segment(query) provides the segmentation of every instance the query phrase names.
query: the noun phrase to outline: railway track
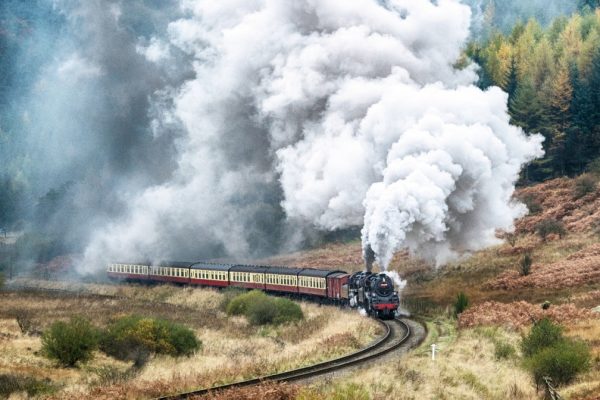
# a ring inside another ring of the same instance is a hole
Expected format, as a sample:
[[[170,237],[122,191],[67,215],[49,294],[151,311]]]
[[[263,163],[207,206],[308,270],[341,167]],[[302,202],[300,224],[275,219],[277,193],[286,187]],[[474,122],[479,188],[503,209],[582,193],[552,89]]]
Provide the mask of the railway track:
[[[327,374],[368,362],[375,359],[391,353],[403,346],[411,338],[412,332],[409,324],[400,319],[396,319],[388,321],[376,320],[385,327],[385,333],[379,340],[367,347],[358,351],[342,357],[309,366],[280,373],[219,386],[166,396],[158,398],[157,400],[175,400],[195,398],[212,392],[216,392],[226,390],[233,388],[245,387],[259,384],[263,382],[291,382],[309,379],[321,375]]]

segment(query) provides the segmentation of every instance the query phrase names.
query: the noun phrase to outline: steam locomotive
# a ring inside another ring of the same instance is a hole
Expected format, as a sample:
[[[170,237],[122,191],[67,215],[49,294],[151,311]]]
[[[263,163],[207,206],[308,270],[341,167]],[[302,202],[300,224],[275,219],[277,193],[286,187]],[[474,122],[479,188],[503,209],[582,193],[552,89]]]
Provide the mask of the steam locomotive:
[[[371,315],[384,319],[393,317],[399,305],[399,297],[397,292],[395,291],[393,282],[390,277],[382,273],[379,274],[367,271],[363,272],[357,272],[351,275],[348,282],[349,296],[349,305],[352,307],[360,307],[367,311]]]
[[[144,282],[162,282],[213,287],[236,287],[263,290],[269,292],[298,295],[363,309],[370,315],[382,318],[393,318],[399,305],[399,298],[391,279],[383,273],[361,272],[350,274],[343,271],[322,270],[311,268],[295,268],[234,264],[225,264],[205,262],[168,262],[158,263],[143,262],[139,263],[113,263],[108,266],[107,273],[109,278],[122,280]]]

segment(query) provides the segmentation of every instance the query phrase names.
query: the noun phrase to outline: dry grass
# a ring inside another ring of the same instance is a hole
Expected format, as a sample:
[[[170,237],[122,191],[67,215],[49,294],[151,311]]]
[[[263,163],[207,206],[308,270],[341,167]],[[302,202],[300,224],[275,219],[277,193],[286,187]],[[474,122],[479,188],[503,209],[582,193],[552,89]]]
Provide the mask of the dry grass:
[[[191,398],[197,400],[201,399],[206,400],[227,400],[231,399],[242,400],[254,400],[258,399],[265,400],[291,400],[296,399],[300,390],[298,385],[267,383],[261,385],[244,388],[238,388],[222,392],[212,393],[206,396]]]
[[[500,329],[470,329],[457,332],[452,328],[455,323],[445,320],[430,323],[431,334],[438,346],[438,351],[435,362],[431,360],[429,350],[430,341],[423,344],[420,348],[397,360],[381,364],[356,372],[342,382],[344,386],[353,385],[352,393],[358,394],[367,392],[368,398],[375,399],[535,399],[535,391],[527,374],[516,367],[519,361],[515,358],[496,360],[494,354],[494,343],[499,340],[515,345],[519,338],[517,333]],[[336,398],[334,393],[328,393],[327,382],[305,390],[311,395],[304,399]]]
[[[534,264],[532,268],[532,273],[526,276],[521,276],[515,271],[508,271],[502,274],[487,284],[486,286],[492,289],[501,289],[506,290],[522,288],[545,288],[558,289],[572,287],[577,287],[596,283],[600,283],[600,246],[597,242],[556,262],[548,264]]]
[[[87,293],[77,296],[66,293],[0,293],[0,372],[10,372],[47,378],[60,385],[63,389],[48,398],[65,399],[96,398],[112,399],[123,398],[146,398],[268,374],[309,364],[350,352],[364,346],[380,334],[378,325],[354,312],[310,303],[300,303],[307,320],[295,325],[252,327],[242,318],[228,318],[218,307],[224,295],[217,290],[160,286],[152,287],[134,286],[84,285],[79,288]],[[75,314],[83,314],[101,327],[115,317],[130,314],[138,314],[165,318],[191,326],[203,344],[202,350],[187,358],[153,357],[141,371],[132,371],[131,366],[97,353],[94,360],[78,369],[58,368],[39,354],[41,343],[40,336],[23,334],[14,317],[16,310],[25,310],[37,326],[42,330],[55,320],[66,319]],[[118,298],[103,297],[99,294],[119,295]],[[40,285],[49,283],[36,282]]]
[[[498,325],[516,328],[520,328],[531,325],[533,319],[537,321],[543,318],[547,318],[562,325],[569,324],[583,320],[593,319],[597,316],[588,309],[576,307],[574,304],[565,304],[553,306],[546,310],[542,309],[541,305],[532,304],[524,301],[519,301],[508,303],[503,303],[492,301],[488,301],[470,308],[459,315],[459,327],[472,327],[479,326]]]
[[[519,220],[516,226],[518,232],[533,232],[536,226],[540,221],[550,218],[562,221],[570,232],[583,232],[587,231],[595,225],[600,219],[600,192],[597,188],[593,192],[574,200],[575,179],[561,178],[558,179],[550,180],[540,184],[520,189],[518,192],[519,197],[529,196],[541,205],[542,209],[540,213],[528,216]]]
[[[596,247],[597,239],[594,235],[587,233],[574,233],[561,240],[556,240],[543,243],[536,236],[528,235],[519,237],[514,248],[506,243],[477,252],[467,258],[457,261],[439,269],[423,269],[420,273],[407,276],[409,284],[404,291],[404,297],[415,299],[425,299],[444,306],[452,304],[458,292],[462,291],[466,293],[474,304],[490,300],[509,302],[517,299],[536,303],[549,300],[558,304],[566,299],[582,296],[591,291],[600,289],[600,283],[595,277],[598,272],[598,265],[577,257],[583,254],[589,254],[590,259],[596,257],[591,250]],[[530,276],[521,278],[517,273],[520,260],[525,252],[530,252],[534,262]],[[498,282],[508,276],[516,282],[547,282],[548,284],[531,285],[517,284],[508,285],[504,288],[491,282]]]

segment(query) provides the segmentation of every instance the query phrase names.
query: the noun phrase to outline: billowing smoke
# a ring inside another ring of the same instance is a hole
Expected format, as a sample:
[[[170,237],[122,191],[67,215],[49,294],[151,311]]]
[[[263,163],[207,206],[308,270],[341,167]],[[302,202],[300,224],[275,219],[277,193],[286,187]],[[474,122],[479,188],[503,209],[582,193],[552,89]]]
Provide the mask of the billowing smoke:
[[[375,261],[375,253],[370,245],[370,244],[367,243],[363,251],[363,257],[365,261],[365,267],[366,271],[371,272],[372,270],[373,264]]]
[[[246,255],[295,245],[306,232],[335,230],[361,226],[365,256],[371,248],[378,263],[385,269],[396,251],[403,248],[441,263],[461,252],[478,249],[494,241],[494,229],[510,229],[513,221],[525,208],[510,200],[521,165],[541,154],[541,136],[528,136],[508,123],[505,94],[496,87],[484,92],[474,86],[476,66],[463,63],[456,68],[469,32],[471,9],[455,0],[359,0],[349,1],[327,0],[179,0],[178,7],[162,8],[147,19],[154,24],[131,23],[137,2],[109,2],[110,7],[101,7],[101,2],[56,2],[72,26],[85,27],[48,73],[62,72],[72,87],[58,99],[54,120],[58,130],[66,116],[76,115],[68,138],[85,144],[85,152],[62,163],[61,171],[92,162],[83,179],[88,197],[102,191],[116,209],[93,222],[81,267],[102,266],[107,260],[139,258],[205,258],[217,255]],[[71,92],[82,87],[83,102],[76,102]],[[102,93],[97,111],[90,93]]]
[[[162,110],[153,125],[161,127],[166,121],[179,120],[186,135],[178,143],[178,167],[171,182],[150,188],[133,201],[129,217],[100,232],[87,250],[88,261],[103,255],[145,253],[158,257],[169,254],[173,241],[194,243],[194,226],[210,227],[210,233],[231,255],[249,252],[249,221],[259,218],[260,193],[271,193],[281,186],[283,209],[293,225],[332,230],[364,224],[363,245],[372,248],[379,263],[385,268],[396,251],[407,246],[412,252],[442,262],[460,252],[481,248],[493,242],[495,228],[508,229],[525,208],[510,200],[521,165],[541,154],[540,136],[526,137],[521,130],[508,124],[505,94],[496,88],[484,92],[474,87],[474,65],[457,70],[455,66],[469,32],[470,9],[454,1],[389,1],[382,3],[370,0],[343,2],[330,0],[274,1],[182,1],[186,17],[170,23],[167,38],[153,37],[145,56],[158,63],[171,64],[169,49],[176,48],[193,58],[195,78],[164,95],[172,106]]]

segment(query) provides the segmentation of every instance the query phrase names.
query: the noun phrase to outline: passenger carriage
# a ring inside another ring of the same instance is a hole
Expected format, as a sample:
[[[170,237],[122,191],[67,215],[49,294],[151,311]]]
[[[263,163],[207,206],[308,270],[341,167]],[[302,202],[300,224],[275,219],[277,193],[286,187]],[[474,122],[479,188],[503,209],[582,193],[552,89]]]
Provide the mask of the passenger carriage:
[[[194,263],[189,266],[189,273],[190,277],[189,284],[221,287],[225,287],[229,286],[229,271],[232,266],[229,264],[225,264],[202,262]]]
[[[298,275],[298,293],[303,294],[325,297],[327,296],[327,283],[326,276],[332,273],[332,271],[312,269],[313,268],[307,268],[300,271]]]
[[[150,267],[150,263],[113,263],[108,266],[107,270],[107,274],[109,278],[116,278],[130,280],[148,280],[148,272]]]
[[[149,266],[148,273],[148,279],[154,281],[177,283],[185,284],[189,283],[189,268],[192,263],[190,262],[164,262]]]
[[[265,272],[269,267],[249,265],[233,265],[229,270],[229,274],[230,286],[239,287],[250,289],[256,289],[265,290]]]
[[[265,290],[275,291],[289,293],[298,293],[298,274],[304,269],[299,268],[269,267],[265,271]]]

